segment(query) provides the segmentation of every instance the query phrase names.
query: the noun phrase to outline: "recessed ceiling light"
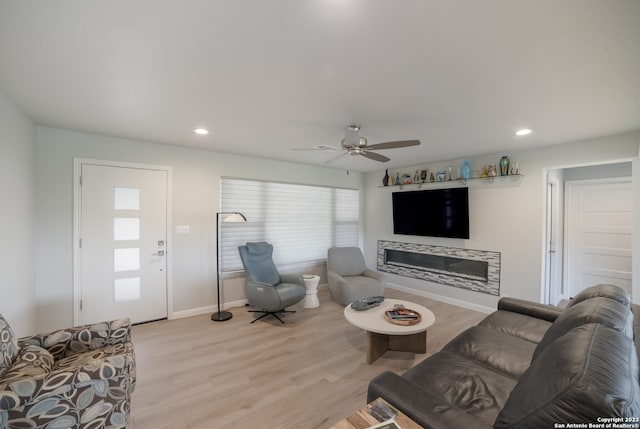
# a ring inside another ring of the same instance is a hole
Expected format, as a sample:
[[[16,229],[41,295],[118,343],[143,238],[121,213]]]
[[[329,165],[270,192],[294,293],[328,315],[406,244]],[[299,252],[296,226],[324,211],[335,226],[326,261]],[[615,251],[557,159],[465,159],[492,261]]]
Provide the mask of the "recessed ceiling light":
[[[198,128],[194,129],[194,131],[195,133],[201,135],[205,135],[209,134],[209,131],[207,129],[201,128]]]
[[[530,134],[534,131],[530,129],[521,129],[515,132],[517,133],[514,133],[518,136],[525,136]]]

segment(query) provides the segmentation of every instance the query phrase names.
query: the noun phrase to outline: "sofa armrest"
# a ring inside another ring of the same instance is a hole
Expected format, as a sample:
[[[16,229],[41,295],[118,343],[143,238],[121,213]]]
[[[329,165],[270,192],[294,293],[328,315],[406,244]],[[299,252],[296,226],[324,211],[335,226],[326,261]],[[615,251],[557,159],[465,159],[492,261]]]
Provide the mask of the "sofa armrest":
[[[27,345],[35,345],[43,348],[50,352],[56,360],[66,357],[111,345],[120,344],[131,342],[131,324],[130,319],[125,318],[115,320],[92,324],[73,327],[47,333],[37,334],[32,336],[19,338],[18,343],[20,347]]]
[[[551,322],[555,321],[557,317],[561,314],[563,310],[557,307],[553,306],[520,299],[508,297],[503,297],[498,303],[498,310],[508,311],[522,314]]]
[[[387,371],[379,375],[370,382],[368,389],[368,403],[381,397],[426,429],[449,429],[454,427],[488,429],[492,426],[476,418],[461,410],[432,393],[391,372]]]

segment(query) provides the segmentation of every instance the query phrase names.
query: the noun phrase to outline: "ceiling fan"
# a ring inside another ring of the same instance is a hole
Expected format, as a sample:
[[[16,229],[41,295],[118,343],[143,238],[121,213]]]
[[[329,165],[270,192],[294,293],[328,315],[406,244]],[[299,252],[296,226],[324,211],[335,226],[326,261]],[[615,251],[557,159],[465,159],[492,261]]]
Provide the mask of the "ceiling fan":
[[[369,159],[381,162],[386,162],[391,159],[373,151],[387,149],[401,148],[403,147],[416,146],[420,144],[420,140],[412,140],[394,141],[368,145],[367,139],[359,135],[360,125],[349,125],[345,130],[345,135],[341,142],[341,146],[344,152],[339,155],[328,160],[324,163],[329,163],[346,155],[356,156],[361,155]],[[313,147],[311,150],[337,150],[339,149],[324,145]]]

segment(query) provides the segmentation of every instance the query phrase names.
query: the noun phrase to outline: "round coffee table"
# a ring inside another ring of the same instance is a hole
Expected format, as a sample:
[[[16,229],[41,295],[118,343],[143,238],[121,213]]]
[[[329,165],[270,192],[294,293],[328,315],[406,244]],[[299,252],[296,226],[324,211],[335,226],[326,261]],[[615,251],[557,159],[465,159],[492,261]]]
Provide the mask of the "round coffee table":
[[[350,304],[344,308],[344,315],[348,322],[357,327],[367,331],[367,352],[366,361],[370,365],[388,350],[401,351],[407,351],[417,353],[426,353],[426,331],[435,321],[435,315],[425,307],[408,301],[393,299],[385,299],[379,306],[363,311],[357,311],[352,309]],[[386,320],[384,316],[385,311],[391,309],[398,304],[402,304],[405,308],[417,311],[423,319],[417,324],[413,325],[397,325]]]

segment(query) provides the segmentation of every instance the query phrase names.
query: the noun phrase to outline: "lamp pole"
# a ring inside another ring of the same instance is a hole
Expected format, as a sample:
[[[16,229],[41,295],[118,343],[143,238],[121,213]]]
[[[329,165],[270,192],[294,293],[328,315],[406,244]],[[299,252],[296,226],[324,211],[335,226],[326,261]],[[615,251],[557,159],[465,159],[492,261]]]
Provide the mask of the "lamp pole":
[[[229,215],[222,221],[245,222],[246,218],[242,213],[236,212],[218,212],[216,215],[216,252],[217,296],[217,312],[211,315],[211,321],[225,321],[231,319],[233,315],[230,311],[221,311],[220,294],[220,268],[219,245],[219,235],[220,215]]]

